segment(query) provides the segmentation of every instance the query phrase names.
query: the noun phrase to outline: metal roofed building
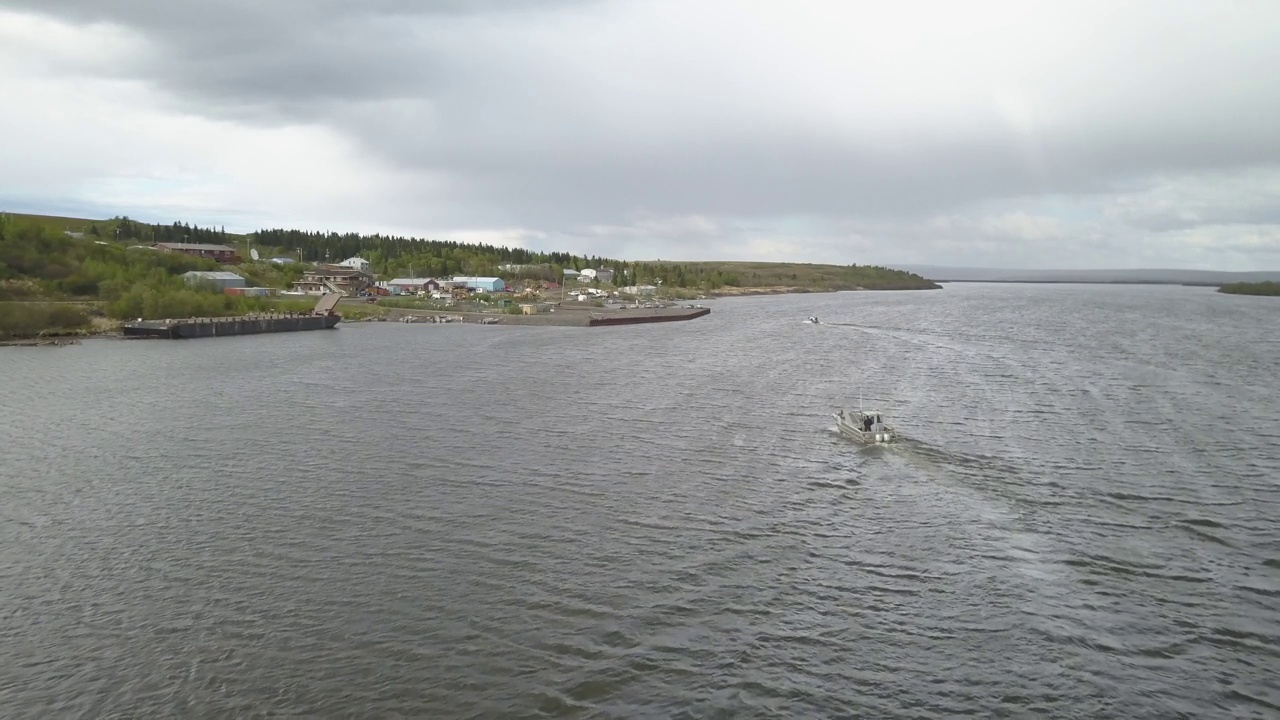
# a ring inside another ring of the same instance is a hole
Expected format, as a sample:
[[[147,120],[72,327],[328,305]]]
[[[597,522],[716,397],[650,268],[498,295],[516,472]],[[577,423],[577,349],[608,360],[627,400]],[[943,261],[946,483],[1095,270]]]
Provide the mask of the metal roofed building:
[[[337,265],[358,270],[365,273],[370,273],[371,265],[369,261],[356,256],[347,259],[337,264]]]
[[[181,276],[188,285],[210,284],[220,291],[230,288],[246,288],[246,279],[233,272],[221,271],[189,271]]]
[[[505,290],[505,283],[501,278],[491,277],[455,276],[451,282],[455,284],[460,284],[464,285],[468,288],[486,292],[501,292]]]
[[[380,285],[393,292],[409,292],[413,293],[422,292],[433,292],[440,289],[440,282],[433,278],[395,278],[385,283],[380,283]]]
[[[619,288],[619,292],[630,295],[652,295],[656,293],[658,289],[655,285],[633,285]]]
[[[211,259],[221,263],[238,263],[242,260],[231,247],[219,244],[162,242],[153,244],[153,248],[171,252],[178,252]]]

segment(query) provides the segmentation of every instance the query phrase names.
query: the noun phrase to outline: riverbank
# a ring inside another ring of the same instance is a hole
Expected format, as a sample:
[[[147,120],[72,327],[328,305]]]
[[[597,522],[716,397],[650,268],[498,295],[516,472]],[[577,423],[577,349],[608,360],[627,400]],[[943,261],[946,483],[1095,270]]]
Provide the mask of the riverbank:
[[[80,344],[80,339],[76,337],[63,337],[47,338],[20,339],[0,340],[0,347],[60,347]]]
[[[382,321],[401,322],[430,322],[429,318],[447,318],[453,322],[509,326],[578,327],[606,326],[692,320],[710,313],[710,309],[683,307],[651,308],[626,307],[619,305],[602,307],[570,305],[555,306],[554,311],[525,315],[491,312],[400,308],[380,306],[354,298],[343,298],[337,309],[345,324]],[[121,321],[93,316],[83,328],[53,332],[35,330],[27,336],[13,336],[0,339],[0,346],[51,346],[75,344],[81,339],[93,337],[115,337],[121,335]]]
[[[0,346],[28,346],[56,339],[70,339],[121,335],[122,321],[104,316],[101,309],[102,302],[96,300],[50,301],[0,302]],[[339,304],[339,311],[345,321],[360,321],[366,318],[386,315],[391,309],[367,303],[355,298],[344,298]],[[314,305],[310,300],[300,301],[292,297],[261,302],[264,309],[248,311],[238,316],[246,317],[265,312],[304,312]],[[184,317],[176,312],[174,317]]]
[[[881,292],[911,290],[923,290],[942,289],[941,286],[931,287],[869,288],[859,286],[844,288],[814,288],[794,286],[764,286],[760,287],[726,287],[709,291],[705,294],[710,297],[734,297],[797,294],[810,294],[844,292]]]
[[[87,302],[0,302],[0,345],[46,345],[61,341],[65,344],[74,339],[114,333],[118,331],[120,322],[95,314],[95,304]]]
[[[628,324],[643,324],[656,322],[686,321],[707,315],[711,310],[704,308],[624,308],[620,306],[592,307],[580,307],[565,305],[555,307],[554,311],[527,315],[481,312],[460,312],[448,310],[425,310],[393,308],[386,317],[387,321],[405,322],[404,318],[448,318],[464,323],[518,326],[534,326],[585,327]]]

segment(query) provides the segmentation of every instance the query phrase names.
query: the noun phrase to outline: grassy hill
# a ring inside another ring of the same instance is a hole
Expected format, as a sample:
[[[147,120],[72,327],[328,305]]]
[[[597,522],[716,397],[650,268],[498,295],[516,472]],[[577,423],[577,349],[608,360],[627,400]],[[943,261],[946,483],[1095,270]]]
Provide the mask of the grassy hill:
[[[0,211],[16,224],[32,224],[55,231],[87,234],[102,240],[134,240],[139,241],[150,240],[145,237],[117,237],[116,228],[127,227],[132,223],[146,228],[163,227],[150,224],[138,223],[126,217],[119,217],[107,219],[90,219],[61,216],[14,213]],[[227,244],[234,245],[243,244],[248,236],[244,234],[219,232]]]
[[[74,232],[82,232],[95,222],[109,222],[107,221],[97,221],[81,218],[75,218],[59,216],[24,214],[20,213],[7,213],[13,222],[34,224],[54,230],[61,231],[68,230]]]

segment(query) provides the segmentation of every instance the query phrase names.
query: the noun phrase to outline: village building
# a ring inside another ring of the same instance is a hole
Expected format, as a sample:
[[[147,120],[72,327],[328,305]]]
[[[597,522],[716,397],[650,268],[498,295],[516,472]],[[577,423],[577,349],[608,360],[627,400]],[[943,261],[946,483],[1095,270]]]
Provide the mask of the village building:
[[[432,293],[438,291],[441,286],[440,282],[433,278],[395,278],[379,285],[394,294],[416,294],[420,292]]]
[[[499,265],[498,269],[505,273],[530,273],[543,274],[550,270],[550,264],[546,263],[541,263],[537,264],[507,264]]]
[[[338,265],[329,265],[321,264],[305,271],[302,279],[291,284],[294,290],[310,294],[340,293],[349,297],[357,296],[374,285],[374,277],[368,273],[354,268]]]
[[[220,263],[238,264],[242,261],[234,249],[226,245],[214,244],[192,243],[161,242],[153,244],[152,248],[168,252],[177,252],[215,260]]]
[[[337,265],[344,267],[355,269],[365,273],[370,273],[371,265],[369,261],[359,257],[353,257],[342,261]]]
[[[245,278],[233,272],[221,271],[189,271],[181,276],[185,283],[195,286],[202,285],[211,286],[220,291],[224,291],[230,288],[246,288]]]
[[[505,283],[501,278],[491,277],[455,276],[450,282],[455,285],[461,285],[469,289],[484,292],[503,292],[506,287]]]
[[[656,293],[658,288],[653,285],[633,285],[619,288],[619,292],[630,295],[652,295]]]

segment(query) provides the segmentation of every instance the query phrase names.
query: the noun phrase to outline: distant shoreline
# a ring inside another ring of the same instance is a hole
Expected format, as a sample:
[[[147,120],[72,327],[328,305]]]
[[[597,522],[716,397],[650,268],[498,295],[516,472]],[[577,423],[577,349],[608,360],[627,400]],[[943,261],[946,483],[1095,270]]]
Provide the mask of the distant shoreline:
[[[1227,294],[1257,296],[1280,296],[1280,283],[1269,281],[1252,283],[1244,282],[1227,284],[1220,287],[1217,292]]]
[[[941,282],[990,282],[1100,284],[1118,283],[1123,284],[1164,284],[1214,287],[1237,282],[1280,281],[1280,270],[1236,271],[1205,270],[1178,268],[1127,268],[1053,269],[956,267],[915,264],[905,264],[901,269]]]
[[[869,288],[862,287],[840,288],[811,288],[795,286],[775,286],[740,288],[721,288],[704,293],[709,298],[717,298],[751,296],[848,292],[883,292],[925,290],[934,290],[943,289],[935,285],[931,287]],[[931,281],[936,283],[941,281]]]
[[[1146,280],[1037,280],[1028,279],[1012,280],[1007,279],[997,280],[963,279],[932,279],[938,283],[974,283],[997,284],[1066,284],[1089,285],[1155,285],[1201,287],[1220,287],[1222,283],[1212,282],[1194,282],[1172,281]]]

